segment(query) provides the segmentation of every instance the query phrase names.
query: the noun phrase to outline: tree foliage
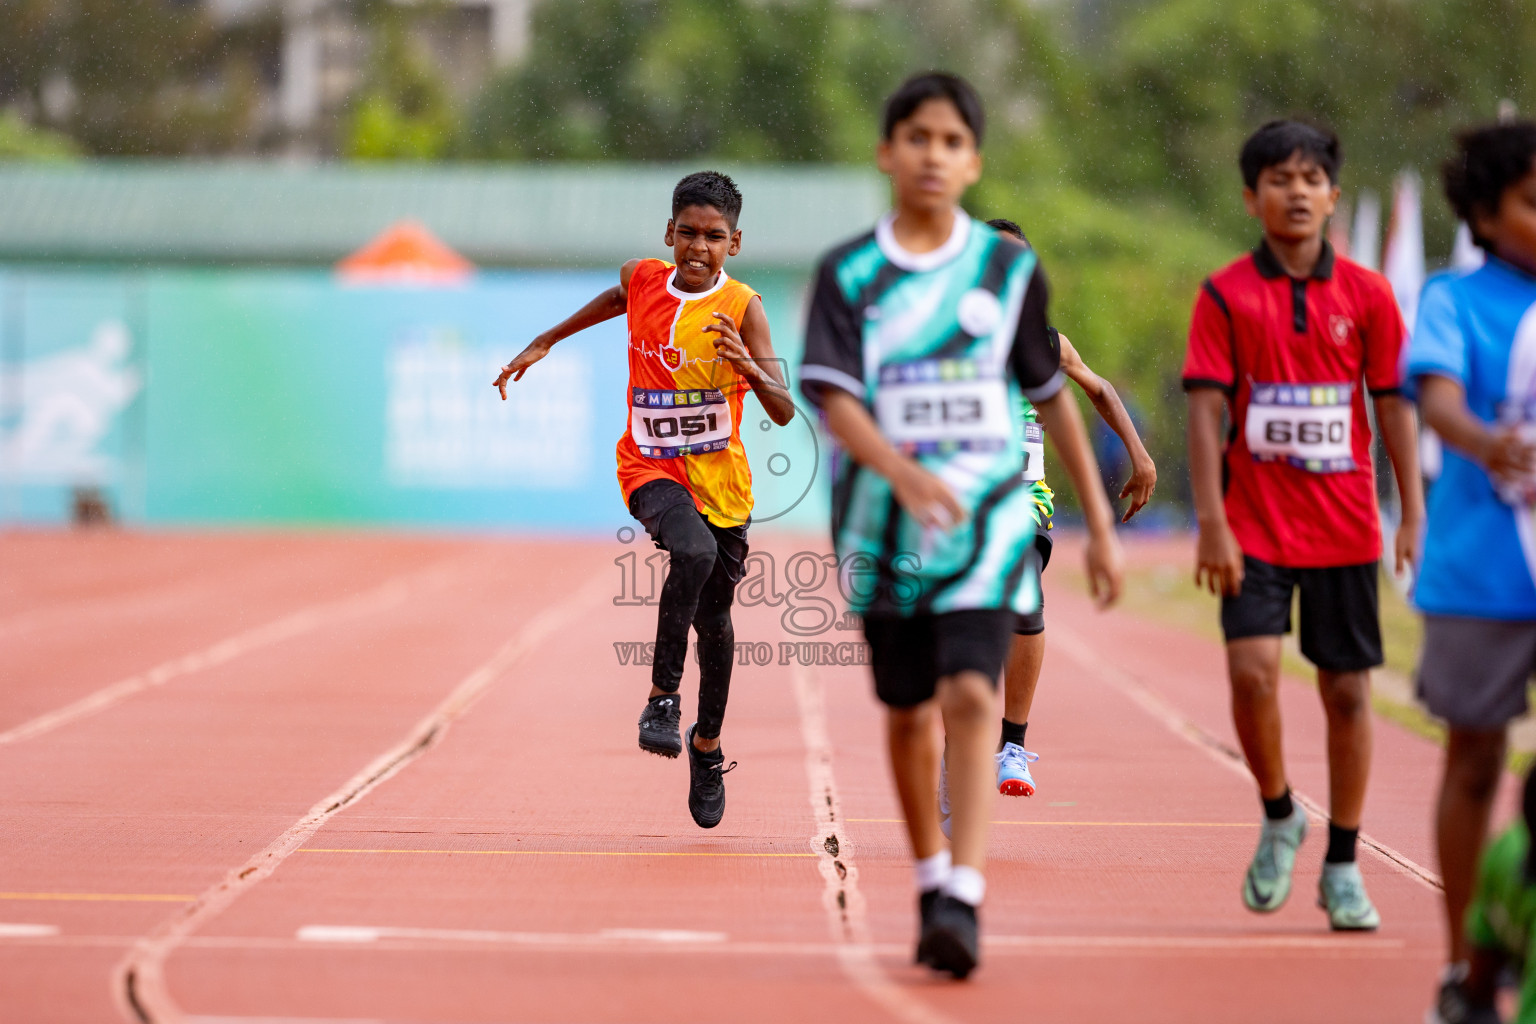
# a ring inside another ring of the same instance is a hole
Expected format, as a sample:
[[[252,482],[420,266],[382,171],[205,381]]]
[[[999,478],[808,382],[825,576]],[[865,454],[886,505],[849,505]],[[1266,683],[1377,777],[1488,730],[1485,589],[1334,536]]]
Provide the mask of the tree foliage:
[[[199,5],[172,4],[159,0],[0,0],[0,99],[31,113],[34,122],[68,135],[89,152],[106,155],[167,155],[238,151],[249,146],[248,126],[259,97],[257,69],[239,34],[217,33]]]

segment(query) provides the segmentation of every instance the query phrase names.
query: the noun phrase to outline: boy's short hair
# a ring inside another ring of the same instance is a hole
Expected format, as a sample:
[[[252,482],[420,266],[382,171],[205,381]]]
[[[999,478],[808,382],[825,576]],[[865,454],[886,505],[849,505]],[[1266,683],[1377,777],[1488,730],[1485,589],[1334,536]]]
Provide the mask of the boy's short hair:
[[[1313,161],[1325,171],[1331,183],[1337,184],[1343,161],[1339,138],[1330,130],[1296,120],[1271,120],[1253,133],[1245,142],[1240,153],[1239,162],[1245,186],[1251,190],[1256,189],[1259,177],[1264,169],[1284,163],[1296,152]]]
[[[735,230],[742,207],[742,195],[733,180],[725,174],[711,170],[691,173],[680,180],[674,189],[672,201],[672,214],[674,218],[684,209],[694,206],[706,206],[716,208]]]
[[[1021,226],[1011,220],[1004,218],[994,218],[987,221],[988,225],[1000,232],[1011,235],[1027,245],[1030,244]]]
[[[972,85],[962,77],[947,72],[935,71],[911,76],[885,100],[881,128],[881,137],[885,142],[892,139],[896,125],[912,116],[921,105],[929,100],[942,99],[951,102],[973,134],[977,148],[981,148],[985,127],[985,115],[980,97]]]
[[[1447,160],[1442,167],[1445,194],[1458,217],[1469,225],[1475,243],[1487,250],[1491,244],[1479,236],[1475,226],[1476,215],[1490,216],[1497,213],[1505,190],[1530,174],[1536,161],[1536,121],[1521,120],[1511,122],[1477,126],[1456,134],[1457,153]]]

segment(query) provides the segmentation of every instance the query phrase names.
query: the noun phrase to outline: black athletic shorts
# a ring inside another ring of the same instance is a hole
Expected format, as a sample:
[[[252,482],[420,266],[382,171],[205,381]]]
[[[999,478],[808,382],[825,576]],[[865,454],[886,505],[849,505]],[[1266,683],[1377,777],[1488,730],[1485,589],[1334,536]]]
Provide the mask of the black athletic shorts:
[[[985,674],[996,687],[1011,642],[1010,627],[1015,614],[1007,609],[981,609],[909,617],[865,617],[864,630],[869,643],[877,696],[884,703],[897,709],[919,705],[935,696],[937,680],[968,669]]]
[[[1034,557],[1038,560],[1037,571],[1040,582],[1040,608],[1033,613],[1015,614],[1014,631],[1015,635],[1037,635],[1043,633],[1045,628],[1043,611],[1044,607],[1043,573],[1050,559],[1053,547],[1053,540],[1049,531],[1051,527],[1051,517],[1045,516],[1044,523],[1039,525],[1034,540]]]
[[[750,522],[728,527],[719,527],[698,511],[692,495],[685,487],[673,480],[650,480],[634,490],[630,496],[629,507],[632,516],[641,522],[657,548],[664,548],[661,539],[661,520],[673,507],[686,506],[694,510],[713,535],[717,545],[717,566],[732,584],[739,582],[744,576],[744,562],[749,552],[747,535]]]
[[[1383,664],[1379,619],[1377,562],[1326,568],[1290,568],[1278,566],[1244,555],[1245,576],[1239,595],[1221,599],[1221,623],[1227,641],[1256,636],[1278,636],[1291,632],[1292,591],[1299,588],[1300,650],[1317,668],[1334,672],[1363,671]]]

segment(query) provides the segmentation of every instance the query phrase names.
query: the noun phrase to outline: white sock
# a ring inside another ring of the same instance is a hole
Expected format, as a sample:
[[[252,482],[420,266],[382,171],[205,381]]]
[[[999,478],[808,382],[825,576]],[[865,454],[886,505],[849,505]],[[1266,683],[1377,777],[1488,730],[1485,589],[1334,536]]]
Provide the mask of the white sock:
[[[945,894],[975,907],[981,906],[985,893],[986,882],[981,872],[974,868],[964,865],[956,865],[951,868],[948,878],[942,886]]]
[[[929,857],[918,860],[915,865],[917,886],[920,893],[942,888],[951,875],[951,853],[947,849]]]

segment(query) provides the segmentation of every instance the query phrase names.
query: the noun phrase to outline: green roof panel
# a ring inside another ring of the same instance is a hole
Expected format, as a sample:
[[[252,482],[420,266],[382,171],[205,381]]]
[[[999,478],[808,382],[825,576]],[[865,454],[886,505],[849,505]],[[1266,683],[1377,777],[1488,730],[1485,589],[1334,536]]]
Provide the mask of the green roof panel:
[[[75,164],[0,163],[0,261],[33,262],[325,265],[344,257],[399,220],[417,220],[452,247],[481,266],[604,266],[659,249],[674,183],[697,165],[311,165],[270,162],[95,161]],[[876,172],[856,167],[720,166],[737,180],[743,192],[744,263],[804,267],[835,242],[868,228],[886,205],[886,185]]]

